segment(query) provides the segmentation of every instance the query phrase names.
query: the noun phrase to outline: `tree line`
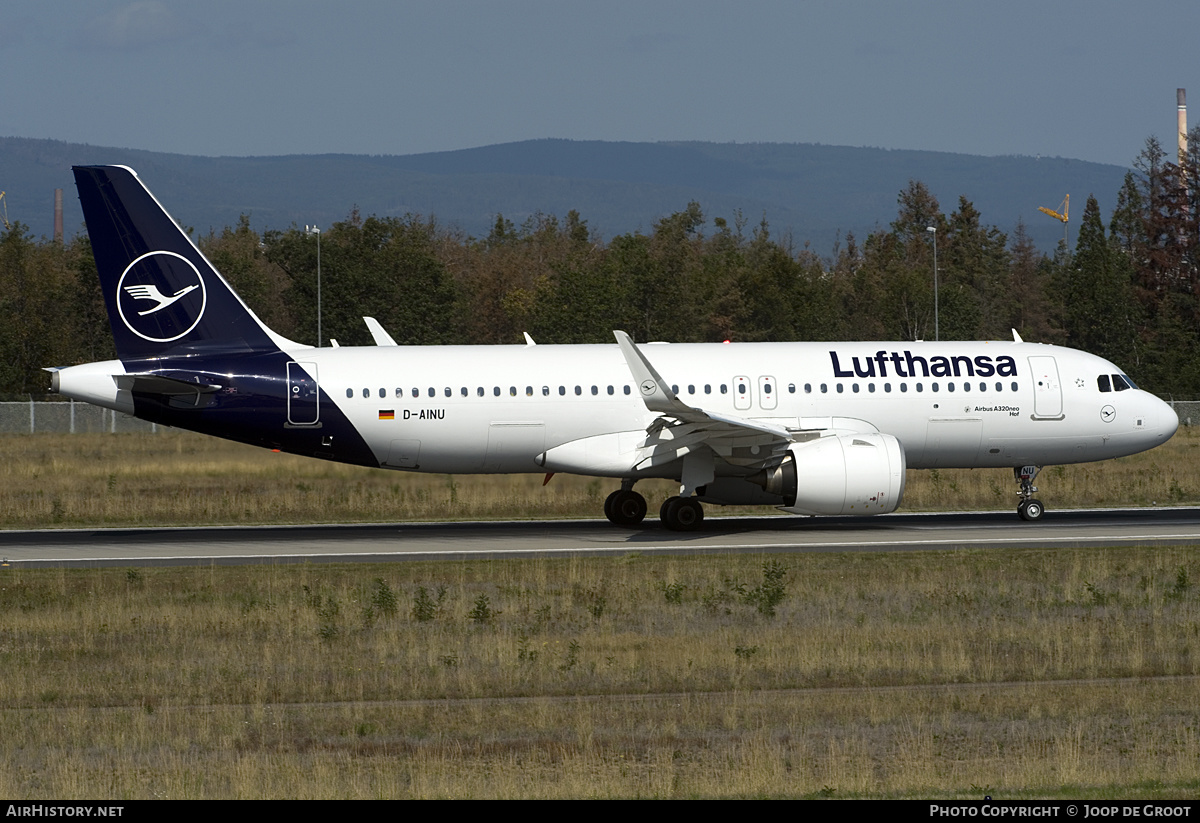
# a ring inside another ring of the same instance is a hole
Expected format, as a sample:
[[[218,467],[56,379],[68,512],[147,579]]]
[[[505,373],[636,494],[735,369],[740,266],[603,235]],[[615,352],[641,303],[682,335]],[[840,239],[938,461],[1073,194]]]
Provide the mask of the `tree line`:
[[[400,344],[520,344],[526,331],[539,343],[612,343],[611,329],[625,329],[639,341],[934,340],[975,339],[1010,339],[1013,328],[1026,340],[1069,345],[1109,358],[1145,388],[1165,396],[1200,398],[1200,239],[1200,126],[1182,163],[1173,163],[1156,139],[1148,139],[1105,216],[1095,196],[1088,196],[1073,249],[1064,240],[1051,256],[1038,251],[1020,223],[1010,236],[989,224],[965,196],[948,215],[924,184],[915,180],[899,193],[896,220],[860,239],[848,233],[826,257],[773,232],[765,216],[756,223],[740,213],[708,219],[695,201],[641,231],[601,240],[578,213],[534,216],[517,225],[499,214],[486,238],[469,237],[422,216],[364,217],[355,210],[321,234],[322,333],[346,346],[372,343],[361,316],[374,315]],[[17,222],[0,236],[0,395],[43,395],[49,382],[42,368],[113,358],[111,335],[86,234],[61,243],[34,238]],[[256,233],[244,216],[238,225],[197,237],[197,244],[263,321],[293,341],[317,343],[317,239],[297,227]],[[938,277],[936,322],[933,268],[935,241]]]

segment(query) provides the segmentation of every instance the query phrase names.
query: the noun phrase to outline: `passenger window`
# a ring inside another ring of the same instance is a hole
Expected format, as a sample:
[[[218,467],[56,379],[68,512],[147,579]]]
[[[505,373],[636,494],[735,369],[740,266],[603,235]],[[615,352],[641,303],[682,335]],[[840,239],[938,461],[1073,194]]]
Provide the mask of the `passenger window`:
[[[919,394],[923,392],[923,384],[919,382],[915,384],[916,390]]]
[[[550,394],[550,387],[548,386],[543,386],[542,388],[542,392],[543,396],[549,396]]]
[[[448,398],[452,396],[452,388],[447,386],[444,390],[444,396]]]
[[[466,397],[468,397],[469,393],[468,388],[464,386],[462,387],[461,388],[461,396],[465,398]]]
[[[528,397],[532,397],[534,393],[533,387],[531,386],[527,386],[526,389],[526,396]]]
[[[353,396],[353,389],[349,388],[346,390],[346,394],[347,398],[352,398]]]
[[[843,384],[839,383],[836,386],[837,393],[843,393],[844,389]]]
[[[484,397],[485,395],[485,391],[484,387],[480,386],[481,387],[477,387],[477,396],[480,397]]]
[[[510,396],[512,397],[516,397],[517,395],[517,387],[513,386],[510,386]]]
[[[436,392],[434,387],[429,387],[428,390],[428,395],[431,399],[432,398],[436,396]]]
[[[987,389],[987,385],[986,383],[981,381],[979,385],[979,390],[984,393]]]
[[[498,386],[494,386],[493,393],[494,397],[499,397],[501,394],[501,388]]]
[[[821,393],[827,393],[828,389],[827,384],[823,383],[820,385],[820,389]]]
[[[695,394],[695,388],[694,384],[689,384],[688,387],[688,391],[689,395],[691,395]]]
[[[400,388],[398,386],[395,390],[395,397],[398,399],[403,397],[403,390]]]
[[[725,395],[728,391],[727,385],[725,384],[720,384],[720,393]]]
[[[1015,380],[1011,384],[1011,390],[1014,392],[1018,391],[1018,384]]]
[[[808,383],[806,383],[804,387],[805,393],[807,394],[811,394],[812,392],[812,384]]]
[[[1002,385],[1002,383],[998,381],[995,385],[995,389],[997,392],[1001,392],[1003,390]]]
[[[419,390],[417,387],[413,387],[412,392],[411,391],[412,397],[416,398],[419,397]]]
[[[607,394],[610,396],[614,395],[614,388],[612,385],[608,385],[607,388]]]
[[[963,391],[965,392],[969,392],[971,387],[970,383],[966,381],[964,381],[963,387]]]
[[[575,395],[578,396],[582,395],[582,387],[578,385],[576,386],[575,387]]]
[[[852,385],[852,389],[853,393],[858,393],[860,389],[859,384],[855,383],[853,384]]]
[[[955,385],[952,381],[948,383],[948,391],[950,392],[954,392],[955,390]]]
[[[706,395],[711,394],[711,384],[705,384],[704,388],[704,392]]]
[[[900,385],[899,383],[901,393],[907,393],[907,384],[905,383],[901,383]]]
[[[623,387],[623,391],[625,395],[630,395],[631,393],[631,389],[629,385],[624,385]]]
[[[362,395],[365,399],[370,397],[370,391],[367,387],[362,390]]]
[[[598,388],[596,385],[592,385],[591,388],[591,393],[594,397],[598,395]]]
[[[889,393],[893,390],[890,383],[885,383],[884,385],[884,389],[885,393]]]
[[[764,383],[763,386],[763,390],[765,394],[770,395],[772,392],[772,385],[769,383]]]
[[[558,392],[560,396],[564,396],[566,394],[566,390],[565,386],[560,385],[558,391]]]
[[[875,392],[875,384],[873,383],[869,383],[868,386],[868,390],[871,394]]]
[[[678,395],[679,393],[679,388],[677,384],[672,384],[671,389],[673,394]]]

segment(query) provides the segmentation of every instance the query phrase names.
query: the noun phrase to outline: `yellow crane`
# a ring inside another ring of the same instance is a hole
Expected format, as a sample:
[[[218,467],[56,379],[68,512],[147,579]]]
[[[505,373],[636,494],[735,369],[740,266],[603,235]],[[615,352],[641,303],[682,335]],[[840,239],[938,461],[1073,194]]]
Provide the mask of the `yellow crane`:
[[[1038,207],[1038,210],[1062,222],[1064,226],[1064,246],[1067,242],[1067,230],[1069,207],[1069,192],[1059,207],[1062,212],[1045,207]]]
[[[1059,220],[1065,224],[1068,222],[1069,200],[1069,194],[1067,194],[1060,206],[1061,212],[1045,207],[1039,207],[1038,210],[1046,214]]]

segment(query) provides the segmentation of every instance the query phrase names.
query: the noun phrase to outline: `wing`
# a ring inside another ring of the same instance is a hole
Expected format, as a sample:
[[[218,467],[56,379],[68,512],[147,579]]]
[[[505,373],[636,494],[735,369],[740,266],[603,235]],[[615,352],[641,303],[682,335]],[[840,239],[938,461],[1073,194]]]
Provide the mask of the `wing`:
[[[661,415],[648,427],[645,446],[651,452],[638,466],[644,468],[684,458],[683,481],[685,496],[697,487],[712,480],[714,473],[714,456],[751,471],[778,461],[791,443],[811,439],[820,435],[818,430],[790,429],[768,421],[755,420],[708,411],[688,405],[675,396],[667,383],[624,331],[613,332],[646,408]]]

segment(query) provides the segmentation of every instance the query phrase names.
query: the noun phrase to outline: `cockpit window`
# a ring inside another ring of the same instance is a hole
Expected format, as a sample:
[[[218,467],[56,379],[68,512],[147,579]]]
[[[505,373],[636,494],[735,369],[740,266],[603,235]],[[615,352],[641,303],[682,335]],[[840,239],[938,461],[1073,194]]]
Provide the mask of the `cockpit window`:
[[[1127,375],[1121,375],[1121,377],[1125,382],[1131,389],[1137,389],[1139,388],[1135,382]]]
[[[1131,388],[1130,384],[1125,379],[1122,375],[1112,375],[1112,380],[1114,391],[1123,391]]]
[[[1111,392],[1110,375],[1099,375],[1097,379],[1099,391],[1102,392]]]

